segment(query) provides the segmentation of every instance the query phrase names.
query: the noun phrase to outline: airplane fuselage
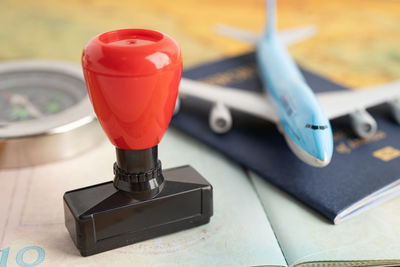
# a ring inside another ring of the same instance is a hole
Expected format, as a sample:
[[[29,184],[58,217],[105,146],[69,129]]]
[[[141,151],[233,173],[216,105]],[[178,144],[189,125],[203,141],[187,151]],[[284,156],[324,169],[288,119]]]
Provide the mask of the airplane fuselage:
[[[256,54],[258,67],[263,85],[271,100],[276,110],[280,120],[280,129],[286,139],[289,146],[296,155],[305,162],[313,166],[322,167],[330,163],[333,151],[333,140],[331,127],[329,121],[326,117],[315,96],[303,77],[298,68],[291,58],[285,47],[280,44],[279,40],[275,34],[271,34],[260,38],[257,44]]]

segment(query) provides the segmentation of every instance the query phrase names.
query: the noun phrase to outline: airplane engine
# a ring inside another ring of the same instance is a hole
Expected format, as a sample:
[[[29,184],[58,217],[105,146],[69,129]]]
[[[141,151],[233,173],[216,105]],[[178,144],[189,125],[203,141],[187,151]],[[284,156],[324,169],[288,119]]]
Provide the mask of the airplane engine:
[[[377,124],[374,118],[365,110],[358,110],[348,115],[350,116],[350,117],[353,130],[358,136],[362,138],[366,138],[371,136],[375,134],[377,130]]]
[[[216,103],[212,108],[210,112],[209,121],[210,128],[211,128],[213,132],[220,134],[225,133],[231,129],[232,125],[232,117],[230,112],[228,109],[224,104],[220,103]]]
[[[396,99],[388,102],[390,107],[391,113],[396,122],[396,123],[400,124],[400,99]]]

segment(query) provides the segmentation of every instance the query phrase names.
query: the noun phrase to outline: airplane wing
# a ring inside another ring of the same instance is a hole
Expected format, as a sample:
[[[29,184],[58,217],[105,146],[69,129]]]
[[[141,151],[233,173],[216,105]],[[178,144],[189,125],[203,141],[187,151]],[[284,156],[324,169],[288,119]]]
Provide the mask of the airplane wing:
[[[204,83],[188,79],[182,78],[179,90],[179,94],[184,97],[186,95],[196,97],[214,103],[221,103],[231,109],[237,110],[275,123],[279,121],[278,117],[267,95],[260,93],[245,91],[233,88],[217,86]]]
[[[292,45],[307,39],[311,37],[316,34],[317,30],[315,26],[311,25],[299,27],[283,30],[278,31],[278,36],[280,40],[283,45],[288,46]],[[220,24],[216,24],[216,32],[222,35],[232,38],[247,42],[255,45],[260,37],[260,34],[241,29]]]
[[[215,25],[215,30],[218,34],[235,39],[236,39],[252,44],[256,44],[258,40],[260,35],[257,33],[238,28],[226,25],[220,24]]]
[[[348,91],[328,92],[316,94],[318,100],[328,118],[333,119],[353,112],[357,110],[368,108],[400,97],[400,80],[397,81],[369,88]]]
[[[306,25],[308,26],[303,26],[289,29],[281,30],[278,31],[278,36],[282,44],[286,46],[290,46],[310,38],[316,34],[317,32],[317,28],[313,25]]]

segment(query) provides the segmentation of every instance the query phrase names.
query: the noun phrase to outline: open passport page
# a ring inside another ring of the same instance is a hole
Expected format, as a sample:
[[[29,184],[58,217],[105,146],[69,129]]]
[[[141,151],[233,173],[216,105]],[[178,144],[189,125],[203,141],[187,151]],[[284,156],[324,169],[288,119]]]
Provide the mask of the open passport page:
[[[62,197],[66,191],[108,181],[113,179],[112,167],[115,160],[115,148],[106,140],[95,149],[71,159],[35,167],[0,171],[1,188],[0,186],[0,266],[31,266],[215,266],[249,266],[269,264],[278,265],[286,265],[285,260],[262,206],[244,170],[239,166],[213,150],[174,129],[169,129],[159,145],[159,156],[165,169],[190,164],[214,186],[214,214],[209,224],[173,234],[123,247],[88,257],[80,256],[64,224],[63,204]]]

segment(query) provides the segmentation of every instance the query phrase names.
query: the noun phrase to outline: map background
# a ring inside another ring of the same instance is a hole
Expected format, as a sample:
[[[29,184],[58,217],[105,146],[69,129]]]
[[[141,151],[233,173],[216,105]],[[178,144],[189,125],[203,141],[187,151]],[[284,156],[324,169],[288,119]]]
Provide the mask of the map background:
[[[176,39],[182,48],[185,67],[243,53],[253,49],[249,45],[214,34],[214,24],[221,23],[255,31],[263,30],[265,15],[265,4],[263,0],[221,0],[217,1],[175,0],[168,1],[154,0],[149,1],[131,0],[71,0],[67,2],[58,0],[3,0],[0,4],[0,60],[35,58],[60,59],[79,62],[82,49],[89,39],[99,33],[120,28],[149,28],[164,32]],[[318,32],[315,37],[291,47],[290,51],[296,60],[306,68],[349,87],[364,87],[383,83],[400,78],[400,1],[396,0],[278,0],[278,28],[288,28],[310,24],[318,26]]]

